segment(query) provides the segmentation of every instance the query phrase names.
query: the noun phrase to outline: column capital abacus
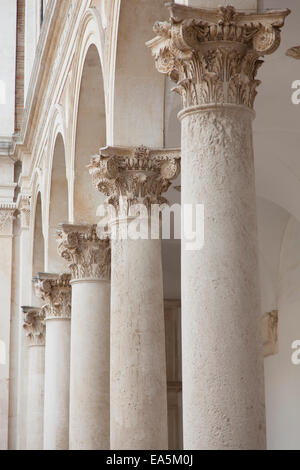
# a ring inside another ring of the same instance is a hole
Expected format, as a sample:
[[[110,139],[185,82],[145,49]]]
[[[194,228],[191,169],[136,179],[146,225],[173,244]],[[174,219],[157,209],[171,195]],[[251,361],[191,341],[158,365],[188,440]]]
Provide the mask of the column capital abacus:
[[[29,346],[45,346],[45,335],[46,331],[45,326],[45,314],[44,310],[40,308],[30,307],[21,307],[24,315],[24,322],[23,326],[26,331],[26,335]]]
[[[61,257],[65,259],[71,272],[72,280],[100,280],[109,281],[110,277],[110,243],[109,239],[100,239],[97,234],[97,225],[76,225],[62,224],[57,232],[58,252]]]
[[[237,12],[233,6],[221,7],[217,9],[201,9],[172,4],[168,4],[170,12],[170,21],[158,22],[154,25],[155,38],[147,43],[153,54],[158,71],[168,75],[177,84],[173,90],[181,95],[184,108],[207,105],[241,105],[252,109],[260,81],[256,79],[257,71],[263,62],[260,57],[274,52],[280,46],[280,31],[290,10],[271,10],[261,13],[251,13]]]
[[[128,211],[132,205],[138,204],[142,204],[149,209],[152,204],[160,204],[167,203],[167,200],[161,195],[169,189],[171,182],[179,175],[180,169],[180,149],[158,149],[141,146],[139,147],[108,147],[100,149],[100,154],[92,157],[91,163],[88,167],[91,175],[94,186],[102,193],[107,196],[106,203],[112,205],[120,213],[120,201],[126,198],[126,207]]]
[[[45,320],[58,319],[71,319],[71,287],[70,282],[71,278],[71,274],[60,274],[60,275],[44,273],[38,273],[33,279],[36,296],[42,299],[45,303],[42,308],[45,314]]]

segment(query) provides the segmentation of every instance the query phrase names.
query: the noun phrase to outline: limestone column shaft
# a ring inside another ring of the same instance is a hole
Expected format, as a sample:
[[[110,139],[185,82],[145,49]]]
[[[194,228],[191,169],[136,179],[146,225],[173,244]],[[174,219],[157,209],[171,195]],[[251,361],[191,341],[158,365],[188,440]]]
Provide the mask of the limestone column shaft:
[[[26,450],[43,450],[43,424],[44,402],[44,383],[45,361],[45,320],[44,313],[40,308],[22,307],[24,315],[24,322],[23,326],[26,332],[28,352],[28,377],[27,390],[26,423]]]
[[[110,408],[109,385],[110,363],[110,248],[109,239],[101,240],[97,237],[96,226],[80,225],[62,225],[58,235],[58,252],[68,263],[72,277],[72,316],[71,349],[70,394],[70,450],[108,450],[110,446]]]
[[[144,204],[146,208],[146,218],[144,222],[148,228],[148,209],[155,203],[166,202],[160,195],[167,190],[170,184],[169,180],[177,176],[179,167],[177,153],[160,150],[154,151],[143,147],[135,149],[127,148],[107,148],[102,150],[100,156],[94,158],[90,166],[90,170],[95,186],[108,197],[106,202],[115,210],[116,220],[110,220],[112,261],[111,266],[111,367],[110,376],[111,418],[111,449],[168,449],[166,371],[161,244],[161,240],[139,239],[135,240],[112,236],[115,228],[117,232],[128,228],[130,209],[134,203]]]
[[[42,310],[45,312],[46,334],[45,361],[45,390],[44,413],[44,450],[68,450],[69,446],[69,395],[70,373],[70,349],[71,305],[71,297],[70,274],[57,275],[51,274],[39,274],[34,280],[36,293],[45,303]]]
[[[182,318],[183,352],[183,411],[184,445],[186,449],[264,449],[265,443],[264,377],[261,332],[260,292],[258,272],[257,232],[252,134],[253,105],[259,81],[255,78],[263,55],[272,53],[280,44],[280,30],[288,11],[271,11],[260,14],[237,13],[232,6],[216,10],[197,9],[172,5],[170,9],[171,18],[169,22],[157,23],[154,28],[158,36],[147,44],[153,52],[158,70],[169,75],[176,84],[174,90],[182,96],[183,108],[179,115],[182,125],[182,204],[203,204],[205,241],[202,250],[188,251],[184,237],[182,241]]]

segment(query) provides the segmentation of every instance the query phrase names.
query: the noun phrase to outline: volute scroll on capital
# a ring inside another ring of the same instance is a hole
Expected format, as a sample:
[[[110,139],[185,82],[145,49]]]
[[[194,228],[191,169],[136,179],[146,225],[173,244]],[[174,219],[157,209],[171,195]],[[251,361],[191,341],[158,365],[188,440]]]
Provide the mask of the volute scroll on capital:
[[[99,239],[96,225],[74,225],[62,224],[57,232],[58,252],[61,257],[67,261],[71,274],[73,280],[91,279],[108,281],[110,278],[110,239]]]
[[[106,203],[114,206],[117,211],[121,208],[119,206],[121,198],[126,198],[128,209],[135,204],[142,204],[149,208],[153,204],[160,204],[167,203],[167,200],[161,195],[167,192],[172,182],[180,173],[180,151],[177,149],[157,149],[141,146],[139,147],[107,147],[100,150],[100,154],[92,157],[91,163],[88,167],[92,177],[93,185],[102,193],[107,196]]]
[[[258,70],[262,63],[261,57],[268,54],[272,54],[280,45],[280,31],[285,21],[286,16],[291,12],[287,9],[275,11],[269,10],[263,13],[251,13],[237,12],[233,6],[221,7],[215,10],[193,8],[169,3],[170,19],[164,22],[157,22],[154,26],[155,38],[147,43],[153,54],[158,71],[169,76],[178,85],[173,89],[182,96],[184,107],[212,104],[230,104],[243,105],[252,108],[256,94],[256,89],[261,81],[255,79]]]

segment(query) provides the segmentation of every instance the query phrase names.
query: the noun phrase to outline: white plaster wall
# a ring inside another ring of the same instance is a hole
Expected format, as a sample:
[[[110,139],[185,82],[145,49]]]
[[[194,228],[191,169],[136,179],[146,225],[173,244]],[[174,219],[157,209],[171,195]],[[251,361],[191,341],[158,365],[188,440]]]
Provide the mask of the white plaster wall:
[[[11,136],[14,132],[15,89],[15,73],[16,51],[16,0],[0,0],[0,61],[1,65],[0,70],[0,136]]]
[[[299,431],[300,413],[299,399],[300,391],[300,366],[293,365],[291,361],[292,350],[291,345],[293,341],[300,340],[300,291],[299,287],[300,271],[300,222],[291,217],[286,230],[281,253],[279,288],[279,353],[266,359],[265,364],[266,407],[267,415],[267,436],[269,449],[300,449],[300,435]]]

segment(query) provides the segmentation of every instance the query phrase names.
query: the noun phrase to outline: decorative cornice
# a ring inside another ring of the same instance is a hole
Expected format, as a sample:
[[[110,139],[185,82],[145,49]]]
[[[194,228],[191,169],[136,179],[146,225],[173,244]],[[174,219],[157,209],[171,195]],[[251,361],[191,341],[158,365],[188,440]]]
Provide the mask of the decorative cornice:
[[[72,280],[80,280],[84,279],[97,280],[103,280],[108,281],[110,278],[110,241],[107,239],[103,240],[98,238],[96,225],[74,225],[62,224],[57,236],[58,246],[58,254],[67,261],[72,276]]]
[[[295,59],[300,60],[300,46],[296,46],[291,48],[286,51],[286,55]]]
[[[260,57],[274,52],[280,46],[280,29],[284,25],[285,17],[291,12],[287,10],[269,11],[259,14],[238,12],[231,6],[223,7],[213,10],[192,8],[174,4],[168,4],[170,12],[170,20],[166,22],[159,22],[154,25],[154,32],[158,35],[146,44],[152,51],[158,71],[168,75],[177,85],[173,90],[181,95],[184,108],[195,106],[211,104],[226,104],[243,105],[253,109],[257,86],[261,83],[255,78],[259,68],[263,62]]]
[[[45,320],[56,319],[71,319],[71,287],[70,282],[71,278],[71,274],[61,274],[59,275],[42,273],[38,273],[38,275],[33,278],[36,296],[42,299],[45,303],[42,308],[45,313]]]
[[[45,346],[45,335],[46,331],[45,324],[45,313],[43,309],[31,307],[21,307],[24,315],[24,322],[23,326],[26,331],[26,335],[29,346]]]
[[[142,204],[149,208],[154,204],[160,204],[168,202],[162,195],[169,189],[172,180],[176,178],[180,171],[180,151],[177,149],[154,149],[141,146],[136,148],[130,147],[125,148],[119,147],[107,147],[100,150],[100,155],[94,156],[88,168],[92,177],[93,184],[99,191],[107,196],[106,203],[114,206],[116,210],[119,210],[119,204],[121,199],[126,198],[128,210],[133,204]]]

